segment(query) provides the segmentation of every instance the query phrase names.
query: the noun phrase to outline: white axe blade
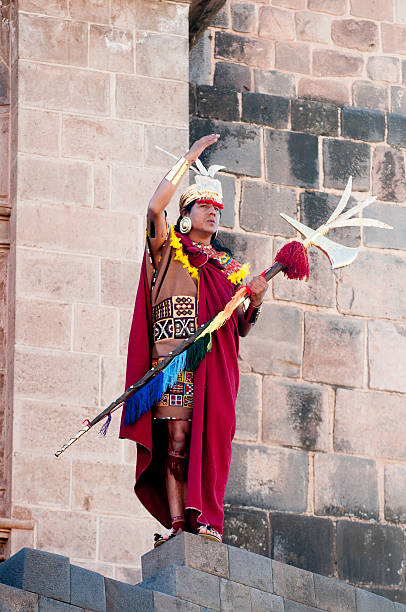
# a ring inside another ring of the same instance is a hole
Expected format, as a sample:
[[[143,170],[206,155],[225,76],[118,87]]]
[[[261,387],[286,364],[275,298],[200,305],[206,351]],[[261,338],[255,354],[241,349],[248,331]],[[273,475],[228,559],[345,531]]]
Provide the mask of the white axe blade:
[[[358,249],[344,246],[320,235],[321,236],[315,236],[311,243],[316,246],[326,254],[329,259],[333,269],[341,268],[352,263],[356,258],[358,254]],[[313,235],[316,231],[283,213],[280,213],[280,216],[284,219],[302,235],[306,239]]]

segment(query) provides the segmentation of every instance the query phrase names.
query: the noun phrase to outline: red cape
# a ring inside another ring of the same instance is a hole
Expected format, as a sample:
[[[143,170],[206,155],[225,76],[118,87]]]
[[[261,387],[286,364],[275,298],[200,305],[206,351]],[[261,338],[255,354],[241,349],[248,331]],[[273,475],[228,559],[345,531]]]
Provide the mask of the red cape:
[[[194,379],[194,402],[192,423],[186,507],[199,510],[198,521],[203,524],[209,524],[222,534],[224,517],[223,503],[231,459],[231,444],[235,431],[235,404],[239,381],[238,358],[238,316],[236,310],[229,321],[212,336],[212,349],[195,372]],[[172,527],[164,477],[164,468],[168,444],[166,428],[160,424],[152,426],[151,412],[145,413],[134,425],[124,426],[125,409],[123,409],[119,438],[131,439],[137,443],[137,456],[135,492],[141,502],[154,517],[167,528]],[[151,304],[146,272],[146,256],[144,255],[129,340],[127,364],[126,389],[142,377],[151,366]],[[179,235],[192,265],[199,267],[198,310],[198,324],[203,324],[224,308],[233,295],[235,287],[226,277],[217,261],[203,257],[201,251],[194,248],[189,238]]]

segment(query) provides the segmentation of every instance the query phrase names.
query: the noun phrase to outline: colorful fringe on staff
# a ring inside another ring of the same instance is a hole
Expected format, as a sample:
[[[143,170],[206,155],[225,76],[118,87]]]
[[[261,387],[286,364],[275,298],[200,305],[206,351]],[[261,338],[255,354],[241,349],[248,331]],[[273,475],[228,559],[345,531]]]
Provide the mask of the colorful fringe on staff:
[[[211,349],[211,337],[212,333],[219,329],[231,316],[233,312],[244,299],[247,293],[247,287],[241,287],[235,294],[222,311],[216,315],[212,321],[186,350],[173,358],[167,366],[125,402],[125,415],[124,424],[129,425],[133,424],[144,414],[149,411],[155,402],[159,401],[168,388],[174,385],[180,372],[184,370],[191,371],[195,371],[198,367],[204,358]]]

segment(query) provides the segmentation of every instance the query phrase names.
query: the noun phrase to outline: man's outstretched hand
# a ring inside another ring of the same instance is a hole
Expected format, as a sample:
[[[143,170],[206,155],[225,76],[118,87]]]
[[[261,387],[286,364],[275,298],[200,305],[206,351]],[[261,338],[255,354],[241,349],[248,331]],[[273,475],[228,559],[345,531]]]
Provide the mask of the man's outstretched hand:
[[[201,138],[193,143],[188,152],[184,157],[193,164],[196,160],[206,148],[215,143],[216,143],[220,136],[219,134],[211,134]]]

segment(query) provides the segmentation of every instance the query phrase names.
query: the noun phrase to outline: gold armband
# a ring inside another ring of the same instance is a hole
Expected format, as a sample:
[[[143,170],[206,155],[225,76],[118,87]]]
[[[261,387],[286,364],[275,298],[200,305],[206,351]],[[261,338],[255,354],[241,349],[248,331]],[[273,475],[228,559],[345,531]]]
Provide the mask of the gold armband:
[[[176,186],[179,182],[191,163],[183,157],[181,157],[167,174],[164,178]]]

